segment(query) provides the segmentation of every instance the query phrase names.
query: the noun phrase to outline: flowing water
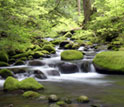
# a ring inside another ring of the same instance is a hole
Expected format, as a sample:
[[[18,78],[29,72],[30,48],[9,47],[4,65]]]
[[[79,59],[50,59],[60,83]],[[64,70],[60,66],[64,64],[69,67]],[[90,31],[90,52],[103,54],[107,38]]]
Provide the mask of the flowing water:
[[[20,80],[22,80],[28,77],[33,77],[38,81],[44,85],[45,85],[46,89],[45,91],[40,93],[47,95],[52,94],[57,94],[58,96],[65,97],[69,97],[73,99],[77,99],[76,98],[81,95],[86,95],[90,98],[91,102],[90,104],[98,104],[102,107],[123,107],[124,103],[124,92],[123,87],[124,89],[123,83],[124,81],[123,76],[119,75],[108,75],[98,74],[95,69],[92,63],[94,56],[99,52],[95,52],[94,49],[90,48],[86,51],[85,52],[84,47],[80,47],[79,50],[84,52],[85,53],[84,59],[80,60],[72,61],[62,61],[60,57],[60,55],[63,50],[61,48],[60,50],[58,46],[56,48],[56,54],[52,55],[51,58],[45,58],[42,60],[36,60],[36,61],[44,63],[44,65],[40,66],[32,66],[28,63],[31,61],[27,61],[27,65],[17,66],[1,67],[2,70],[2,68],[15,69],[24,69],[28,72],[16,74],[16,77]],[[44,107],[48,106],[46,102],[40,101],[39,100],[35,101],[31,100],[27,100],[18,95],[8,94],[6,94],[1,91],[0,94],[0,107],[4,107],[9,104],[14,104],[14,107]],[[38,70],[44,74],[47,78],[48,79],[40,79],[36,77],[33,71]],[[2,89],[4,81],[5,80],[0,79],[0,85],[1,89]],[[85,105],[81,106],[82,105],[73,105],[73,107],[85,107]],[[90,107],[90,105],[86,105],[86,107]],[[68,71],[67,73],[64,71]]]

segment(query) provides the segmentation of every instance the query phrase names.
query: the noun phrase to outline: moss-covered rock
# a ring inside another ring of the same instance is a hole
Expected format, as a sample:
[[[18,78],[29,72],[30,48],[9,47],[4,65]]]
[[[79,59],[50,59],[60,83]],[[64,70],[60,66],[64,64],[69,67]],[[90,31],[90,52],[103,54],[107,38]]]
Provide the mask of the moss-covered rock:
[[[18,86],[19,88],[19,81],[16,79],[12,77],[8,77],[5,81],[4,86],[4,90],[7,91],[11,91],[19,89]]]
[[[63,41],[59,39],[58,40],[54,40],[50,42],[55,45],[58,45]]]
[[[16,79],[12,77],[8,77],[5,81],[4,86],[4,90],[7,91],[20,90],[18,89],[29,90],[35,90],[44,89],[44,86],[39,83],[33,78],[27,78],[21,81],[19,81]]]
[[[11,71],[7,69],[4,69],[0,70],[0,76],[2,76],[2,78],[7,78],[9,76],[13,76],[13,75],[12,71]]]
[[[75,50],[66,50],[65,52],[64,50],[61,54],[61,59],[64,60],[78,60],[83,58],[83,54],[79,51]]]
[[[23,93],[23,97],[28,98],[35,98],[40,97],[40,94],[37,92],[31,91],[27,91]]]
[[[16,61],[14,65],[24,65],[26,63],[22,60],[20,59]]]
[[[50,103],[52,102],[56,102],[60,99],[56,96],[58,95],[53,95],[55,94],[51,95],[48,97],[48,99]]]
[[[27,78],[21,81],[20,82],[19,87],[20,89],[29,90],[35,90],[44,89],[44,86],[39,83],[33,78],[29,77],[31,78]]]
[[[9,61],[9,58],[6,52],[2,51],[0,51],[0,61],[7,62]]]
[[[83,95],[84,96],[79,96],[77,99],[78,102],[81,103],[85,103],[89,102],[89,98],[88,97]]]
[[[0,67],[9,66],[9,64],[5,62],[0,61]]]
[[[106,52],[102,52],[97,54],[94,59],[93,62],[96,68],[97,72],[107,74],[124,74],[124,51],[108,51]]]
[[[40,58],[44,56],[44,55],[41,51],[37,51],[36,53],[35,51],[33,55],[32,55],[34,59]]]
[[[47,51],[51,53],[55,53],[56,52],[55,49],[52,45],[48,44],[49,45],[44,45],[42,49]]]
[[[64,106],[66,103],[63,101],[60,101],[56,102],[57,105]]]
[[[26,52],[24,53],[18,54],[13,56],[12,58],[16,59],[24,57],[27,57],[28,55]]]

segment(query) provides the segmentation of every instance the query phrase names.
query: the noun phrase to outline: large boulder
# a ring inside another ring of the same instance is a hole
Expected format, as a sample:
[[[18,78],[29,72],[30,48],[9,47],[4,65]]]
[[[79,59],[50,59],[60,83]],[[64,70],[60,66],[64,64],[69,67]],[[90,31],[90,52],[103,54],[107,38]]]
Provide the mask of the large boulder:
[[[0,71],[0,76],[3,78],[7,78],[9,76],[13,76],[13,75],[12,71],[11,71],[7,69],[3,69],[1,70]]]
[[[79,70],[76,64],[75,64],[63,63],[65,64],[61,64],[60,63],[59,68],[61,72],[61,73],[65,73],[66,74],[79,72]]]
[[[0,61],[4,62],[8,62],[9,60],[9,58],[6,52],[2,51],[0,51]]]
[[[65,52],[64,50],[61,54],[61,59],[64,60],[78,60],[83,58],[83,54],[79,51],[75,50],[66,50]]]
[[[30,77],[31,78],[27,78],[21,81],[20,80],[19,87],[20,89],[27,90],[35,90],[44,89],[44,86],[37,82],[34,78]]]
[[[3,90],[4,89],[6,91],[21,90],[19,89],[24,90],[35,90],[44,89],[44,86],[36,81],[35,79],[30,77],[31,78],[27,78],[21,81],[19,81],[16,79],[12,77],[8,77],[5,81]]]
[[[45,65],[45,63],[41,61],[35,60],[31,60],[33,61],[29,61],[28,64],[30,66],[41,66]]]
[[[8,77],[5,81],[4,86],[4,91],[9,91],[18,90],[19,88],[19,81],[16,79],[12,77]]]
[[[124,74],[124,51],[105,51],[107,52],[102,52],[97,54],[94,59],[93,62],[95,66],[97,72],[105,74]]]

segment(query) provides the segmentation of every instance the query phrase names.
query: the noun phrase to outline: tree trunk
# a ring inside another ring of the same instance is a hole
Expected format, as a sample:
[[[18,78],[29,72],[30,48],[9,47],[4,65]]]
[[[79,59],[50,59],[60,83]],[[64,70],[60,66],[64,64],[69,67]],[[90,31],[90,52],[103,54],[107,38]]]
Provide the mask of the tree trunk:
[[[77,0],[78,12],[79,17],[80,16],[81,10],[81,1],[79,0]]]
[[[90,17],[92,13],[91,5],[91,1],[89,0],[83,0],[83,4],[84,14],[84,20],[83,24],[87,24],[88,21],[90,21]]]

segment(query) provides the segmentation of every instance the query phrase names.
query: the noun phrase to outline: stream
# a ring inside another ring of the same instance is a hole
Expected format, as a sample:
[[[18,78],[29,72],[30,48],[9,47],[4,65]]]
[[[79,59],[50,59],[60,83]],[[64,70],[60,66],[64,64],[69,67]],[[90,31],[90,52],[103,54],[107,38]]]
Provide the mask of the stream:
[[[68,61],[62,61],[60,57],[61,52],[65,50],[59,48],[59,46],[56,46],[56,54],[54,54],[49,58],[44,58],[41,60],[33,60],[39,62],[40,62],[44,65],[41,66],[37,65],[33,66],[29,63],[34,61],[28,61],[27,60],[26,65],[18,66],[0,67],[0,69],[4,68],[13,69],[25,69],[27,73],[17,73],[16,76],[19,80],[22,80],[28,77],[33,77],[47,88],[46,89],[43,93],[44,95],[55,94],[62,97],[69,97],[73,99],[75,99],[79,96],[81,95],[85,95],[89,97],[91,101],[90,104],[83,104],[85,105],[77,104],[73,104],[72,107],[90,107],[91,104],[97,104],[101,107],[123,107],[124,103],[124,88],[123,84],[124,82],[123,75],[108,75],[98,74],[95,69],[92,63],[92,61],[95,55],[101,51],[97,52],[92,48],[88,48],[88,50],[84,51],[84,47],[83,46],[78,49],[79,50],[84,52],[85,54],[83,59],[82,60]],[[36,101],[32,100],[28,100],[18,95],[15,95],[2,92],[4,91],[0,91],[0,107],[9,107],[6,105],[12,104],[16,107],[46,107],[48,106],[46,102],[41,101],[37,100]],[[41,72],[47,78],[41,79],[34,74],[34,70],[35,72],[36,70]],[[0,79],[0,89],[2,90],[4,80]]]

